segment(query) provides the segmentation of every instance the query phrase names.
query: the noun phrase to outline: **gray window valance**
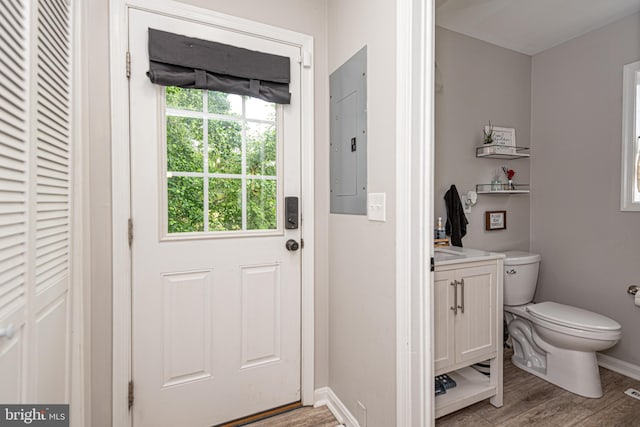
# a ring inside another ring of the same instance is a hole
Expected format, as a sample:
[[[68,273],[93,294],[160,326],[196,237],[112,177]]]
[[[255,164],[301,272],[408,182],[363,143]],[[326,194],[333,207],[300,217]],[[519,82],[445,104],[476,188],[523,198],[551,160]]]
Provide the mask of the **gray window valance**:
[[[289,92],[290,72],[290,58],[254,51],[214,42],[184,36],[149,28],[149,52],[150,68],[147,74],[153,84],[212,90],[258,98],[270,102],[289,105],[291,96]]]

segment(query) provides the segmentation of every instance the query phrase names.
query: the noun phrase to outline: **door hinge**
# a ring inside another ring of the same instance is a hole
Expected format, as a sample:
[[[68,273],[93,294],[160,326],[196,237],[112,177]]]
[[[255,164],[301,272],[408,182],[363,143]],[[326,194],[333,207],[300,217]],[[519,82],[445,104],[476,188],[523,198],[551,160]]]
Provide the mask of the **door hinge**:
[[[133,381],[130,381],[128,384],[128,408],[131,409],[133,405],[134,399],[133,385]]]
[[[302,250],[304,247],[304,239],[301,238],[300,242],[300,246]]]
[[[129,51],[127,51],[126,54],[126,77],[129,78],[130,78],[131,74],[131,55]]]
[[[133,236],[133,222],[131,218],[129,218],[128,221],[128,242],[130,248],[132,246]]]
[[[435,268],[435,261],[434,257],[431,257],[430,262],[430,271],[433,272],[434,272]]]

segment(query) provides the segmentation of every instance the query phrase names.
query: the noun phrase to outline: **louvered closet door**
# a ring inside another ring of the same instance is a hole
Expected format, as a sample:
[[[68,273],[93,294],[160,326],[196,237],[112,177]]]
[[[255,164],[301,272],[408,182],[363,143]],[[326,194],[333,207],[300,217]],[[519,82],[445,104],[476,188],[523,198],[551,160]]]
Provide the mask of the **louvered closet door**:
[[[0,0],[0,403],[68,403],[69,376],[70,188],[71,93],[70,86],[71,59],[70,54],[70,4],[65,0]]]
[[[71,88],[70,75],[71,67],[70,46],[70,6],[67,0],[39,0],[37,4],[33,62],[35,103],[32,107],[36,114],[31,140],[35,150],[31,159],[36,170],[31,178],[35,184],[35,204],[32,208],[32,230],[35,228],[33,246],[34,264],[33,268],[34,298],[32,302],[33,322],[33,365],[36,369],[33,379],[33,401],[50,403],[67,402],[69,372],[69,294],[70,272],[69,264],[70,246],[70,155],[71,113],[70,102]]]
[[[28,11],[22,1],[0,0],[0,276],[0,329],[4,329],[6,336],[0,338],[0,376],[2,383],[0,390],[0,403],[20,403],[26,394],[24,376],[24,359],[26,348],[27,299],[29,293],[27,287],[27,223],[28,209],[27,204],[28,174],[28,94],[27,85],[28,63],[27,52],[28,36],[26,32]]]

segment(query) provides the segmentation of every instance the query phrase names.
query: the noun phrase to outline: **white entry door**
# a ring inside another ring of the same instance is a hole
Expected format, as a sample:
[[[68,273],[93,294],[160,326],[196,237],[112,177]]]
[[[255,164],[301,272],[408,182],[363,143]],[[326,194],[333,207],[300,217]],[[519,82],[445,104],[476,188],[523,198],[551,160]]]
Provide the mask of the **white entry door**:
[[[130,95],[132,241],[132,341],[135,400],[132,410],[134,426],[210,426],[300,400],[300,315],[301,289],[300,250],[287,251],[285,244],[290,239],[300,242],[300,229],[285,229],[284,197],[300,197],[300,48],[240,32],[138,10],[129,11],[129,46],[131,57]],[[291,105],[276,105],[252,98],[209,91],[156,86],[148,80],[148,28],[157,29],[291,58]]]

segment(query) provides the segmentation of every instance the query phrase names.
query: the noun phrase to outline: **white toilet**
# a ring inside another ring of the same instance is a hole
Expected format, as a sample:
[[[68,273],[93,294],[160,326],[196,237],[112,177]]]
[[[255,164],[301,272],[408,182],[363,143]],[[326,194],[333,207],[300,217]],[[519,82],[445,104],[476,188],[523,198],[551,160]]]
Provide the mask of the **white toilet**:
[[[608,317],[582,309],[552,302],[532,303],[537,281],[540,259],[540,255],[517,251],[505,252],[504,269],[504,311],[514,351],[512,360],[515,365],[569,391],[585,397],[598,398],[602,396],[602,391],[597,361],[595,352],[607,349],[615,345],[621,336],[621,325]]]

